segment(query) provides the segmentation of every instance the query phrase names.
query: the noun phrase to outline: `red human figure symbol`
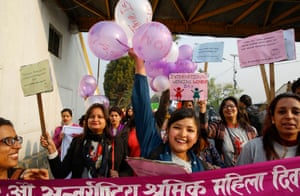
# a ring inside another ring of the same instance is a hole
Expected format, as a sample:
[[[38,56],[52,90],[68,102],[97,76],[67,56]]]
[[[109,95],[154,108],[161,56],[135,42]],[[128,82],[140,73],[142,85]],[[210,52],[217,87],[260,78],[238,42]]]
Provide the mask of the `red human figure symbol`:
[[[173,90],[176,92],[175,96],[177,100],[181,100],[182,96],[182,94],[181,93],[185,90],[180,87],[177,87],[177,88]]]

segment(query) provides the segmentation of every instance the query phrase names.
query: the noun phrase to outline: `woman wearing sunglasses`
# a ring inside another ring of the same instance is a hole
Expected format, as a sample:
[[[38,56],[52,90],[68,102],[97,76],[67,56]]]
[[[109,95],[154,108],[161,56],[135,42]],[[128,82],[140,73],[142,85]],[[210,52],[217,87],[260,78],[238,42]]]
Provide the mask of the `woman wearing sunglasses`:
[[[49,174],[47,169],[39,169],[35,168],[29,169],[15,168],[18,163],[19,150],[21,149],[23,140],[21,136],[16,135],[13,125],[9,120],[0,117],[0,152],[1,156],[0,157],[0,179],[19,179],[28,180],[45,179],[49,179]]]

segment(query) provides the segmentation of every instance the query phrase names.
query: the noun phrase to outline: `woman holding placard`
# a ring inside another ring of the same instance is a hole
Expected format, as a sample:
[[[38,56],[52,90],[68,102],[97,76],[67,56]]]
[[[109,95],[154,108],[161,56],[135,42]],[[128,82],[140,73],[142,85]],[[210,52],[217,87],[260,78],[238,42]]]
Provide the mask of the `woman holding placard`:
[[[129,176],[133,174],[131,169],[125,161],[128,145],[126,140],[117,134],[113,139],[107,122],[109,121],[108,111],[103,104],[95,103],[89,107],[85,115],[85,125],[83,134],[74,138],[71,143],[67,153],[63,160],[61,161],[54,143],[48,133],[40,138],[41,145],[49,151],[48,160],[52,173],[55,178],[65,178],[71,171],[72,173],[71,178],[87,178],[112,177]]]
[[[206,130],[207,136],[215,141],[215,145],[224,162],[225,167],[230,167],[235,166],[238,157],[244,145],[249,141],[257,136],[256,129],[249,124],[243,117],[241,113],[238,108],[238,102],[235,97],[229,96],[223,100],[220,106],[219,113],[221,119],[210,123],[207,122],[206,113],[206,101],[199,101],[199,116],[200,120],[201,128]]]

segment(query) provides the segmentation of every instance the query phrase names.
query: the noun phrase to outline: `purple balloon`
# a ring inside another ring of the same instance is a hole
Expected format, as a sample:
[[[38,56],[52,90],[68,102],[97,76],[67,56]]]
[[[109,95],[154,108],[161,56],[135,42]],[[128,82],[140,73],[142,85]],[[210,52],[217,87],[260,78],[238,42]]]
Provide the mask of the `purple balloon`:
[[[170,72],[170,67],[172,67],[174,63],[162,61],[161,59],[161,61],[149,62],[145,62],[145,65],[147,76],[153,78],[160,75],[163,75],[168,77]]]
[[[137,55],[138,56],[146,61],[157,61],[161,59],[166,56],[169,52],[171,48],[172,44],[172,37],[171,33],[167,27],[161,23],[157,22],[150,22],[145,24],[144,24],[138,28],[134,34],[132,41],[133,41],[133,48]]]
[[[99,103],[104,105],[108,110],[109,108],[109,100],[106,96],[102,95],[92,95],[94,96],[89,96],[85,101],[85,106],[86,110],[92,105],[95,103]]]
[[[176,65],[171,71],[171,73],[191,73],[195,72],[195,71],[197,68],[197,64],[196,64],[189,60],[179,60],[174,64]]]
[[[185,45],[181,45],[179,48],[179,53],[178,60],[192,60],[193,52],[193,48],[191,46],[184,44]]]
[[[97,84],[96,80],[93,76],[89,75],[84,75],[86,76],[83,76],[80,82],[79,87],[79,93],[81,97],[88,97],[94,94],[94,90],[95,91],[97,87]]]
[[[103,21],[95,24],[91,27],[88,33],[88,44],[91,50],[94,54],[96,56],[99,58],[106,60],[114,60],[119,58],[123,56],[128,50],[129,49],[128,44],[128,39],[125,32],[124,31],[117,23],[109,21]]]

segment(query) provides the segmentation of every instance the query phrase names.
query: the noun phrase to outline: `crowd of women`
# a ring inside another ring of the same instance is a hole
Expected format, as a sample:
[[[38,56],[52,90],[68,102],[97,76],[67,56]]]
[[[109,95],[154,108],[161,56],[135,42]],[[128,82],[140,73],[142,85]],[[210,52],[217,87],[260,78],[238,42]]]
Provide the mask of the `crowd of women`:
[[[172,162],[185,168],[188,173],[197,172],[213,169],[218,169],[259,162],[294,157],[300,154],[300,97],[297,93],[286,93],[276,96],[268,106],[262,131],[262,136],[257,136],[257,131],[244,117],[239,108],[238,100],[231,96],[224,99],[221,104],[219,110],[220,120],[208,122],[205,100],[192,104],[197,104],[199,108],[199,114],[188,104],[183,104],[182,107],[170,113],[168,109],[169,101],[168,96],[170,92],[166,91],[162,94],[159,110],[154,113],[151,108],[148,83],[144,63],[130,48],[129,55],[135,60],[135,72],[134,85],[132,93],[132,107],[128,108],[126,117],[122,118],[121,108],[113,107],[108,110],[104,105],[97,103],[90,106],[83,117],[83,133],[74,137],[64,158],[60,159],[60,145],[58,144],[63,136],[57,130],[53,136],[48,132],[40,137],[40,143],[48,152],[48,160],[53,178],[66,178],[71,172],[71,178],[88,178],[134,176],[135,174],[126,161],[126,157],[141,157],[149,159]],[[22,143],[22,137],[17,135],[10,121],[0,118],[0,152],[8,156],[2,156],[0,174],[1,179],[11,178],[16,169],[13,168],[17,165],[17,155]],[[45,179],[49,178],[48,172],[42,169],[26,169],[19,173],[19,179]],[[72,125],[71,119],[72,113],[68,110],[63,110],[61,114],[65,119],[65,124]]]

